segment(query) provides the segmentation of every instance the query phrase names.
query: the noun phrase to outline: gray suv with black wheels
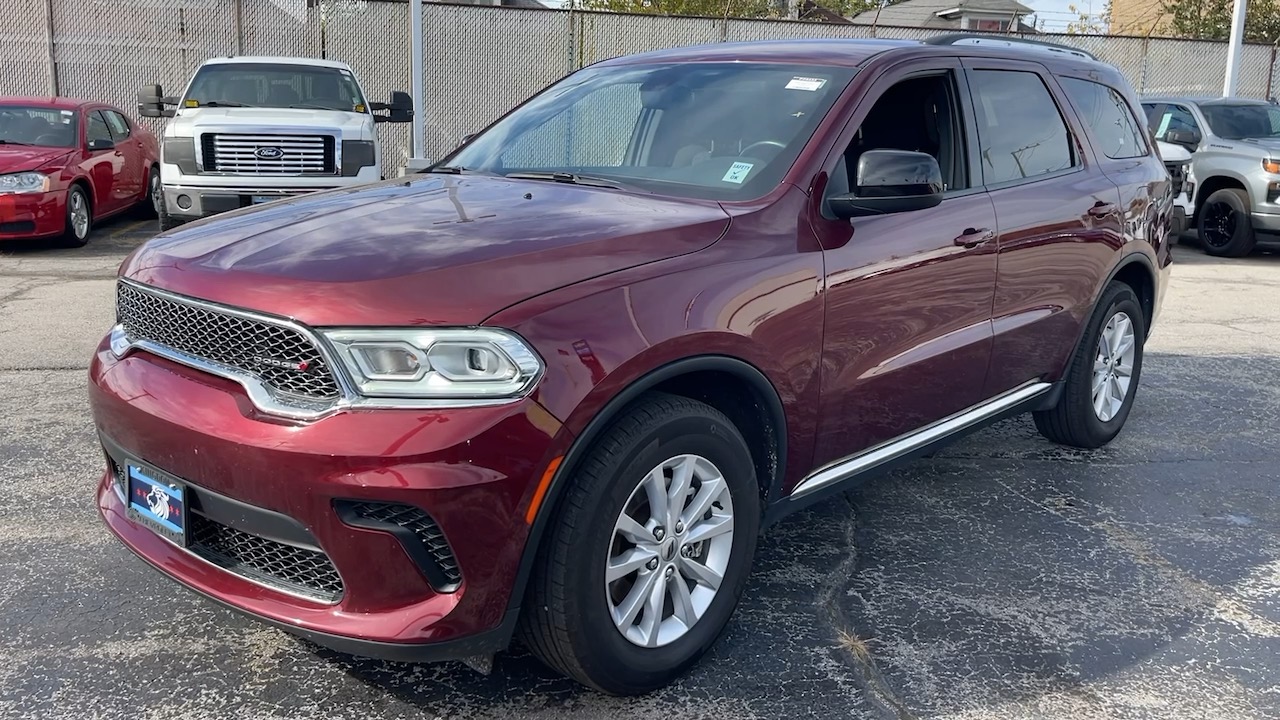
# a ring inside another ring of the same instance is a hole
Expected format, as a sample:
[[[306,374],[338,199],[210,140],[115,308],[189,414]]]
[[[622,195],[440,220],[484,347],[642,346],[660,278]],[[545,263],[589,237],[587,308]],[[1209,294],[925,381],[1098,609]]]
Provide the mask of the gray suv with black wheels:
[[[1184,147],[1193,153],[1191,167],[1194,178],[1192,226],[1196,228],[1202,246],[1209,255],[1236,257],[1248,255],[1258,243],[1280,244],[1280,106],[1270,101],[1234,97],[1206,99],[1202,98],[1148,97],[1141,102],[1157,140]]]

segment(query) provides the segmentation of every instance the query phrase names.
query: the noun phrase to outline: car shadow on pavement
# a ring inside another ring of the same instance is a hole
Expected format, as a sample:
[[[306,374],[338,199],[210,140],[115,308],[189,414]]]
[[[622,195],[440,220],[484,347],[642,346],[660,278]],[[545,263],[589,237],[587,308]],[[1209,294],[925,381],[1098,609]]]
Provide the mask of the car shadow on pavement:
[[[1276,716],[1280,700],[1266,692],[1280,675],[1280,606],[1276,599],[1280,520],[1276,495],[1280,458],[1273,438],[1280,425],[1280,358],[1214,357],[1150,353],[1140,394],[1126,430],[1112,445],[1092,453],[1052,445],[1038,436],[1028,416],[1002,422],[924,460],[783,522],[762,539],[749,588],[726,635],[703,662],[679,682],[640,701],[601,697],[559,677],[522,652],[499,655],[492,675],[484,677],[456,664],[414,666],[361,660],[317,650],[346,673],[427,712],[479,716],[562,714],[573,709],[626,716],[706,697],[724,705],[724,716],[776,716],[802,696],[806,710],[831,716],[904,717],[1126,716],[1125,709],[1191,716]]]

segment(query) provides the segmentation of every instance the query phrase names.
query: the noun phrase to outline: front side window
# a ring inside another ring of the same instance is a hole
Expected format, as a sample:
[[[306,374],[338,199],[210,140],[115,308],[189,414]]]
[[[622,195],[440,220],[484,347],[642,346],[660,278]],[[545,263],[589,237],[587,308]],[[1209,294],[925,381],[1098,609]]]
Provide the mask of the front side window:
[[[181,107],[258,107],[332,110],[365,113],[367,108],[354,76],[344,69],[287,64],[229,63],[205,65],[196,73]]]
[[[94,110],[88,113],[87,135],[86,139],[88,143],[92,143],[96,141],[103,141],[112,142],[112,137],[109,128],[106,122],[99,111]]]
[[[757,197],[778,184],[854,74],[853,68],[745,62],[629,65],[584,69],[546,89],[441,163],[468,171],[506,175],[525,173],[565,173],[675,196],[727,200]]]
[[[1152,127],[1154,136],[1158,138],[1164,138],[1168,132],[1175,131],[1200,134],[1200,129],[1194,116],[1188,108],[1179,105],[1159,104],[1143,105],[1148,115],[1148,124]]]
[[[1076,159],[1070,134],[1055,101],[1041,78],[1035,73],[1023,71],[979,70],[970,74],[971,89],[975,103],[984,180],[988,186],[1028,179],[1069,169],[1075,166]]]
[[[0,105],[0,145],[8,144],[68,148],[75,147],[78,136],[77,111],[51,108]]]
[[[109,110],[104,110],[103,113],[115,141],[119,142],[129,137],[130,133],[129,125],[126,119],[117,112]]]
[[[1200,108],[1213,134],[1225,139],[1254,139],[1280,137],[1280,107],[1260,104],[1216,104],[1202,104]]]
[[[1114,89],[1098,83],[1074,78],[1061,78],[1062,84],[1076,109],[1081,120],[1091,128],[1099,152],[1111,159],[1125,159],[1147,156],[1148,150],[1137,121],[1124,97]]]

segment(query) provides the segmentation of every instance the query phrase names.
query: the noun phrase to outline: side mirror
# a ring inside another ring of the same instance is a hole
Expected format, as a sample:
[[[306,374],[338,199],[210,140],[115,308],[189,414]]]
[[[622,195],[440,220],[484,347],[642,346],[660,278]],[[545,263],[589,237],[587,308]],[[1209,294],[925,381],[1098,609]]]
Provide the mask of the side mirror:
[[[91,151],[101,151],[110,150],[115,147],[114,141],[109,139],[97,139],[88,141],[87,148]]]
[[[905,212],[935,207],[941,203],[944,189],[940,168],[935,158],[923,153],[893,150],[870,150],[863,153],[859,159],[854,192],[829,198],[829,207],[836,216],[845,219],[856,217]]]
[[[1164,141],[1175,144],[1193,147],[1198,146],[1202,139],[1200,133],[1194,130],[1186,129],[1181,130],[1167,130],[1164,135]]]
[[[141,117],[172,117],[176,114],[174,110],[164,106],[176,104],[176,99],[163,97],[163,88],[157,84],[144,86],[138,93],[138,112]]]
[[[388,110],[388,115],[382,116],[374,115],[375,122],[384,122],[403,123],[410,122],[413,117],[413,101],[410,95],[401,91],[392,91],[389,104],[375,103],[370,105],[372,110]]]

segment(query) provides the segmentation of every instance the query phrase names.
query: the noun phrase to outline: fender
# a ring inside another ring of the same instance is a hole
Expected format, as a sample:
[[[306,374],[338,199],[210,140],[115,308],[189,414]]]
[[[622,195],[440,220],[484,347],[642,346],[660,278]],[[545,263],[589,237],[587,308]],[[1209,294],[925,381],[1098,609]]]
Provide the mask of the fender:
[[[765,409],[777,428],[778,455],[776,476],[769,480],[764,506],[776,498],[785,474],[787,451],[786,421],[783,406],[775,388],[760,370],[745,361],[728,356],[713,355],[686,358],[666,364],[638,378],[609,400],[574,440],[553,475],[543,501],[531,526],[507,608],[507,619],[518,615],[526,587],[543,537],[554,513],[555,507],[576,467],[593,444],[619,412],[645,392],[664,381],[685,373],[713,370],[732,374],[753,386],[764,400]]]
[[[1063,369],[1064,378],[1057,382],[1053,390],[1046,394],[1037,409],[1046,410],[1056,405],[1065,385],[1065,376],[1071,359],[1075,357],[1085,339],[1085,334],[1103,292],[1115,279],[1122,270],[1135,263],[1141,264],[1152,278],[1153,288],[1158,284],[1157,275],[1152,260],[1142,251],[1133,251],[1123,256],[1113,267],[1106,277],[1095,290],[1090,306],[1090,311],[1082,323],[1071,354],[1068,358],[1068,365]],[[1145,331],[1150,335],[1151,329],[1149,324]],[[1158,299],[1153,297],[1153,304]]]

